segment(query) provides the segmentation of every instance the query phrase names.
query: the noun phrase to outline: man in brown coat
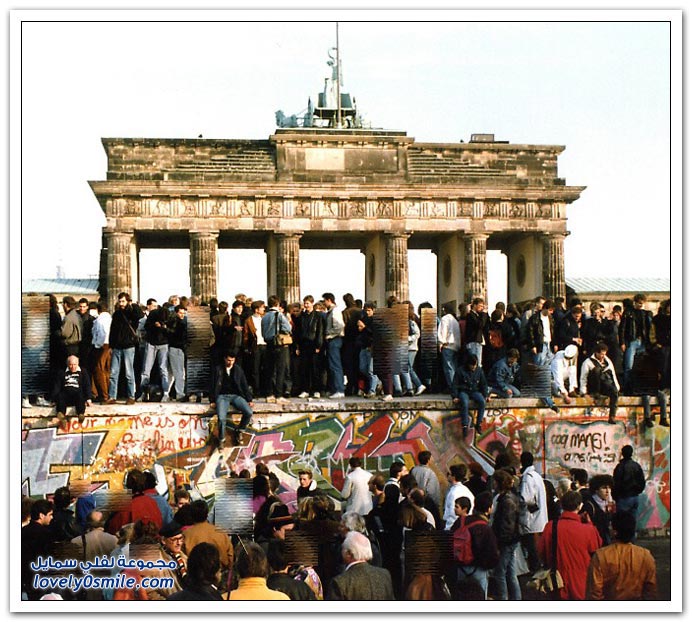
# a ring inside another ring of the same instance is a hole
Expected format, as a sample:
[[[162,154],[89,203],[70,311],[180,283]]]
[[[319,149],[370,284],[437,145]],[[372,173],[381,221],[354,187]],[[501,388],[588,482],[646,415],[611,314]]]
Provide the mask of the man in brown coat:
[[[234,558],[233,549],[229,537],[207,521],[208,513],[208,507],[206,501],[202,500],[197,500],[190,504],[192,512],[193,525],[185,529],[184,533],[185,537],[185,550],[189,553],[199,542],[206,542],[215,545],[218,549],[222,570],[232,567]]]
[[[617,512],[612,522],[617,541],[596,551],[591,559],[587,574],[586,600],[655,600],[657,595],[656,564],[650,551],[632,543],[636,529],[636,520],[631,514],[624,512]]]

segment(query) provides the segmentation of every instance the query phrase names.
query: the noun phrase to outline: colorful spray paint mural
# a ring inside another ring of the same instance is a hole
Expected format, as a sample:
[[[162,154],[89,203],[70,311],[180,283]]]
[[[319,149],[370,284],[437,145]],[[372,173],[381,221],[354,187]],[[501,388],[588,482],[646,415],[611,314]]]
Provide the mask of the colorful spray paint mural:
[[[455,462],[476,460],[490,474],[496,453],[507,448],[517,460],[523,450],[531,451],[546,476],[554,482],[568,474],[570,467],[583,467],[591,474],[612,473],[623,444],[632,444],[648,479],[640,504],[640,528],[658,528],[670,526],[670,457],[669,428],[642,429],[636,420],[642,417],[636,408],[622,409],[616,426],[605,423],[605,413],[589,413],[583,408],[563,409],[559,418],[543,408],[489,409],[481,433],[462,439],[458,412],[425,409],[346,412],[269,413],[257,415],[243,446],[213,451],[206,444],[210,421],[198,414],[182,414],[159,406],[158,411],[126,416],[89,416],[81,426],[74,418],[65,431],[49,426],[46,419],[23,418],[22,447],[22,492],[36,497],[50,494],[59,486],[67,485],[94,490],[99,488],[120,489],[128,468],[152,468],[165,473],[169,489],[182,484],[196,488],[205,498],[213,495],[215,479],[248,467],[253,473],[256,462],[265,462],[281,483],[279,494],[288,504],[294,504],[298,470],[307,467],[313,471],[318,487],[338,501],[350,456],[359,456],[368,471],[387,473],[393,460],[402,460],[411,468],[419,451],[427,449],[434,455],[432,463],[444,488],[447,465]]]

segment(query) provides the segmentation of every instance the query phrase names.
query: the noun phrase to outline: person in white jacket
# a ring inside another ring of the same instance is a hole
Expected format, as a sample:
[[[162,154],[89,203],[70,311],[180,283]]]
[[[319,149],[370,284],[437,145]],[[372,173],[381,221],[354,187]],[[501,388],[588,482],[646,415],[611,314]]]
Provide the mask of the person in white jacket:
[[[454,308],[452,304],[447,303],[442,306],[443,315],[438,326],[437,335],[438,346],[440,350],[442,371],[450,392],[452,389],[454,376],[457,365],[457,358],[461,345],[461,336],[458,319],[453,314]]]
[[[564,349],[556,353],[551,362],[552,392],[553,396],[562,396],[566,404],[571,403],[571,397],[576,397],[578,387],[577,374],[577,361],[578,349],[576,345],[571,344]]]
[[[520,457],[522,472],[521,481],[519,487],[519,496],[521,501],[520,520],[521,541],[527,552],[527,560],[530,572],[534,573],[541,567],[541,563],[537,548],[537,540],[542,533],[548,521],[547,498],[544,480],[533,465],[534,457],[530,452],[524,451]]]
[[[466,479],[467,471],[467,466],[463,463],[451,465],[448,470],[447,478],[450,484],[450,486],[446,494],[443,518],[445,525],[444,530],[450,530],[457,518],[454,508],[455,502],[459,497],[467,497],[471,503],[471,507],[468,512],[472,514],[475,498],[472,492],[462,483]]]
[[[439,480],[434,470],[428,466],[432,456],[430,451],[425,450],[418,453],[418,465],[412,468],[410,473],[414,476],[419,486],[439,507],[441,502],[441,493]]]
[[[349,471],[345,479],[341,495],[343,500],[345,500],[345,512],[355,512],[363,516],[368,514],[372,509],[372,496],[370,492],[368,484],[372,474],[362,468],[362,463],[359,457],[351,457],[349,460]]]

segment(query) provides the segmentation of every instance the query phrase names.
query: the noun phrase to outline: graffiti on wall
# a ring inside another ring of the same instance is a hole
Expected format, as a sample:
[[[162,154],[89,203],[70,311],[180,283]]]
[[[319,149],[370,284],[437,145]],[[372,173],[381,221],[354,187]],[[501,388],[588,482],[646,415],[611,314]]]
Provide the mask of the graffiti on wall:
[[[545,456],[548,476],[557,475],[571,468],[584,468],[590,475],[611,474],[619,459],[621,447],[627,444],[636,445],[636,440],[629,437],[623,424],[610,425],[606,423],[596,423],[580,424],[560,421],[546,425],[545,440]],[[644,471],[650,470],[647,464],[642,464]],[[646,461],[650,462],[650,455],[645,455]]]
[[[289,413],[257,415],[242,446],[213,451],[206,444],[210,421],[197,415],[160,412],[125,416],[90,416],[81,425],[73,418],[66,430],[45,426],[45,420],[25,418],[22,442],[22,491],[35,497],[51,494],[58,486],[88,482],[90,488],[121,488],[128,468],[149,468],[155,464],[165,471],[169,488],[184,484],[196,489],[207,498],[213,494],[215,480],[247,468],[253,473],[256,462],[265,462],[280,481],[279,497],[294,505],[298,470],[310,467],[319,488],[339,502],[350,456],[360,457],[366,470],[387,474],[392,461],[401,460],[410,468],[415,465],[418,452],[428,449],[433,455],[431,464],[445,489],[448,464],[475,461],[490,475],[497,453],[507,450],[517,462],[522,451],[531,451],[547,477],[555,482],[568,474],[571,467],[583,467],[591,474],[612,473],[623,444],[632,444],[648,478],[641,508],[640,527],[656,528],[670,525],[670,456],[669,429],[658,427],[641,432],[635,421],[625,420],[609,426],[602,418],[575,416],[569,419],[549,416],[544,408],[506,409],[488,410],[481,432],[462,438],[458,412],[438,410],[405,410],[370,412]]]

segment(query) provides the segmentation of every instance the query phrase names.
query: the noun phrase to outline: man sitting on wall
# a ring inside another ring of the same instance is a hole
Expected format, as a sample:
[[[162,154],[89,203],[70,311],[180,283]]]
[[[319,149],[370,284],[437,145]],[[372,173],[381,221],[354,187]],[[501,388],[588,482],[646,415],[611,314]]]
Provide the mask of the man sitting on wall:
[[[617,410],[620,387],[618,382],[613,364],[606,354],[608,346],[601,342],[597,344],[593,355],[586,359],[582,365],[580,376],[579,391],[582,396],[588,394],[598,400],[603,394],[609,398],[609,414],[608,423],[612,424],[616,423],[615,418]]]
[[[91,405],[91,382],[87,370],[80,368],[79,359],[76,355],[70,355],[67,359],[67,367],[62,375],[57,379],[54,391],[54,398],[56,406],[56,415],[62,427],[66,420],[66,411],[68,406],[74,406],[80,423],[84,421],[86,407]]]
[[[577,363],[578,347],[572,343],[564,349],[557,352],[551,362],[552,387],[552,394],[555,396],[561,396],[566,404],[571,404],[571,397],[576,397],[578,384],[577,381]]]
[[[229,433],[229,445],[238,445],[238,433],[246,428],[250,421],[253,413],[252,393],[242,369],[236,362],[237,354],[235,350],[224,353],[224,366],[218,366],[215,370],[210,398],[211,402],[216,404],[219,430],[219,439],[223,439],[225,430]],[[227,426],[226,422],[228,411],[231,406],[241,412],[242,417],[238,426],[233,425]]]
[[[494,364],[489,373],[488,382],[490,386],[490,393],[495,394],[501,398],[521,397],[521,392],[516,386],[516,382],[519,372],[519,350],[512,348],[507,352],[507,356],[499,360]]]

